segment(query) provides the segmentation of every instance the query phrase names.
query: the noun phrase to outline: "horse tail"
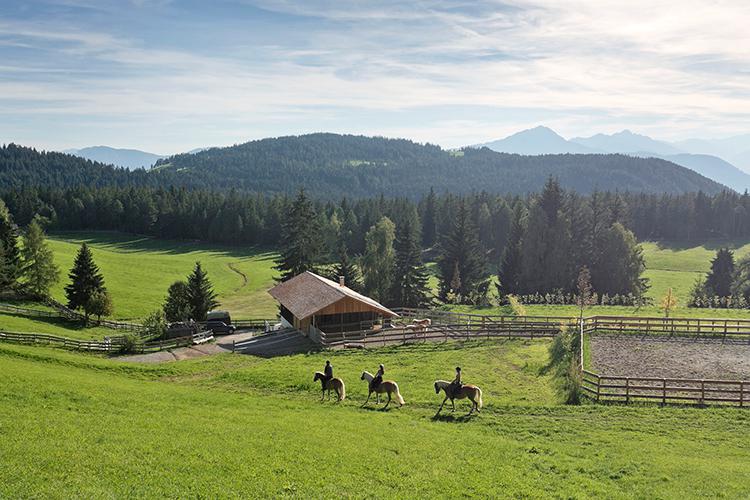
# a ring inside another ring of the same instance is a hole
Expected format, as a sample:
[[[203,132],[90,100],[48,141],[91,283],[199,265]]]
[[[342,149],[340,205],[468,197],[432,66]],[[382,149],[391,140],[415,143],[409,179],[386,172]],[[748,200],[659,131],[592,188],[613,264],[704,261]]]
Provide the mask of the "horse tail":
[[[401,405],[405,404],[405,402],[401,394],[400,393],[398,385],[394,382],[395,394],[397,402]]]
[[[340,390],[339,397],[339,401],[343,401],[345,399],[346,395],[345,385],[343,380],[339,379],[340,383]]]
[[[478,399],[477,403],[479,408],[481,409],[483,405],[482,394],[482,390],[478,387],[477,386]]]

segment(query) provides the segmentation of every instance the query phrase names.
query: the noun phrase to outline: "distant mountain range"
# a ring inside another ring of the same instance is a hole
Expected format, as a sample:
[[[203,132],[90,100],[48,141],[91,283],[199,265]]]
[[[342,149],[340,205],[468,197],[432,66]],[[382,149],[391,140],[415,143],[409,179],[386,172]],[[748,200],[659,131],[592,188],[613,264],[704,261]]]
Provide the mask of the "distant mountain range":
[[[710,194],[720,193],[726,187],[689,169],[662,159],[614,154],[552,154],[537,156],[499,153],[486,148],[467,148],[456,151],[449,151],[430,144],[419,144],[408,140],[322,133],[257,140],[228,147],[210,149],[193,154],[181,154],[158,160],[152,169],[130,171],[60,153],[40,152],[12,144],[0,149],[0,192],[30,187],[123,186],[179,187],[264,193],[294,193],[303,186],[312,196],[332,199],[369,197],[381,195],[417,198],[431,191],[461,194],[476,192],[523,195],[539,191],[550,177],[556,177],[563,187],[585,194],[598,190],[672,194],[701,191]]]
[[[618,153],[647,158],[650,157],[664,159],[692,170],[740,192],[750,189],[750,134],[726,139],[714,140],[695,139],[673,143],[658,140],[626,130],[615,134],[599,134],[589,137],[577,137],[567,140],[549,128],[541,126],[519,132],[505,138],[478,145],[473,147],[487,147],[495,151],[528,155],[560,154],[565,153]]]
[[[133,170],[140,168],[148,169],[152,166],[159,160],[168,156],[133,149],[128,149],[114,148],[107,146],[96,146],[79,149],[67,149],[62,152],[97,162],[108,164]],[[192,154],[204,151],[210,148],[197,148],[187,152],[187,154]]]

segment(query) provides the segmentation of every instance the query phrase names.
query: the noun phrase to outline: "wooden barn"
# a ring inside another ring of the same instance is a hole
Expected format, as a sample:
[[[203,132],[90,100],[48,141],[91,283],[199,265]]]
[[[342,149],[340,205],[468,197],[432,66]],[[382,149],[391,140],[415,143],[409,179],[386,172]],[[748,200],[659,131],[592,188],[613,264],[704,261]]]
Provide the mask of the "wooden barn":
[[[281,321],[284,326],[296,328],[315,338],[318,332],[331,333],[353,331],[373,328],[374,325],[389,326],[391,319],[399,316],[376,301],[348,288],[342,281],[338,283],[310,272],[305,272],[275,286],[269,292],[280,304]]]

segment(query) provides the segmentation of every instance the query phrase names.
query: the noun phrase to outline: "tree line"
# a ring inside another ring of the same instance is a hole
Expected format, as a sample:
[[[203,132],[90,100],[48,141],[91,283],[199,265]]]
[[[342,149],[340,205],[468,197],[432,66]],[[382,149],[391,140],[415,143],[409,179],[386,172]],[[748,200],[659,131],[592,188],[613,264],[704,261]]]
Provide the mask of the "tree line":
[[[735,262],[734,252],[728,248],[724,247],[718,249],[715,256],[711,261],[710,269],[705,276],[698,277],[691,290],[687,307],[710,308],[750,308],[750,254]]]
[[[124,187],[13,190],[2,195],[19,226],[27,226],[36,217],[53,230],[115,230],[166,238],[198,240],[231,245],[261,245],[286,251],[283,243],[299,232],[288,225],[296,217],[308,227],[311,257],[299,257],[331,271],[333,265],[352,284],[364,279],[368,290],[385,297],[388,283],[377,283],[386,276],[371,270],[400,265],[402,270],[393,272],[390,281],[402,282],[408,268],[404,262],[434,262],[439,276],[439,298],[446,301],[481,303],[495,285],[503,297],[513,294],[526,303],[575,303],[575,279],[582,265],[588,267],[598,303],[630,305],[641,299],[647,283],[641,279],[643,259],[636,239],[704,239],[710,237],[750,237],[750,196],[727,192],[709,196],[700,192],[681,195],[649,195],[599,191],[585,197],[563,189],[555,179],[549,179],[541,193],[522,196],[500,196],[482,192],[462,196],[432,191],[418,201],[380,196],[364,199],[321,200],[305,194],[306,210],[303,217],[293,211],[298,198],[284,195],[247,195],[238,191],[218,192],[180,188]]]

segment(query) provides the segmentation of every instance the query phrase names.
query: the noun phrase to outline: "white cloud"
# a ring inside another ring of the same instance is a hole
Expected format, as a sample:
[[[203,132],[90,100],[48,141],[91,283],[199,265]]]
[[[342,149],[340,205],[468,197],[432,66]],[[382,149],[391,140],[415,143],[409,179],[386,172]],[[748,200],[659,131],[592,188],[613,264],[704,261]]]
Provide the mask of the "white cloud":
[[[525,109],[545,122],[569,136],[628,127],[669,139],[696,133],[715,135],[744,132],[750,116],[750,35],[743,22],[750,17],[750,4],[744,1],[705,2],[698,1],[662,2],[594,0],[500,2],[408,2],[250,2],[278,14],[306,17],[304,44],[290,45],[283,22],[240,46],[198,50],[166,43],[146,43],[137,31],[129,36],[48,20],[42,23],[0,21],[0,55],[5,43],[37,48],[38,60],[30,60],[25,73],[18,61],[0,66],[0,76],[13,74],[13,79],[0,79],[0,132],[7,136],[20,102],[26,115],[71,117],[71,121],[118,121],[118,133],[127,123],[135,130],[146,117],[152,125],[171,124],[184,128],[183,140],[169,133],[167,149],[181,149],[196,142],[202,129],[263,132],[263,123],[270,123],[269,135],[278,130],[317,130],[318,124],[344,131],[398,135],[452,146],[491,138],[539,122],[513,113],[506,119],[503,111]],[[451,119],[446,111],[439,120],[409,120],[410,127],[395,120],[405,110],[418,118],[425,108],[484,107],[498,111],[493,117]],[[381,113],[384,122],[373,124],[357,122],[357,113]],[[137,2],[139,9],[148,10],[148,2]]]

